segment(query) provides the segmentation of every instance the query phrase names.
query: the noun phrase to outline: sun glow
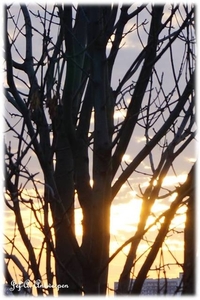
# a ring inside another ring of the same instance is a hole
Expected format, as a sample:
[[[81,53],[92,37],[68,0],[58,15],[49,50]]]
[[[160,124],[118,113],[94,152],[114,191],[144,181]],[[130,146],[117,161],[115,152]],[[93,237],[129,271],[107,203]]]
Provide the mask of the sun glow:
[[[187,174],[181,174],[177,176],[174,175],[170,175],[166,176],[163,180],[163,187],[173,186],[176,185],[184,183],[187,178]],[[139,186],[143,187],[141,188],[148,187],[150,183],[148,182],[150,181],[146,181],[144,182]],[[153,185],[156,186],[157,184],[157,180],[154,180]]]
[[[141,200],[133,199],[132,199],[127,203],[121,203],[117,205],[113,205],[111,208],[111,213],[110,226],[111,234],[115,235],[118,234],[123,231],[128,233],[129,232],[134,232],[137,224],[139,220],[139,216],[141,207]]]
[[[135,234],[140,217],[142,201],[137,195],[136,191],[127,191],[128,186],[124,185],[121,190],[122,197],[120,203],[118,199],[117,202],[114,201],[111,207],[110,226],[110,232],[111,236],[110,245],[110,256],[128,239]],[[29,235],[31,232],[31,241],[35,246],[36,255],[39,255],[40,248],[38,245],[42,244],[44,238],[40,229],[34,219],[33,213],[29,212],[23,204],[23,209],[21,210],[22,216],[26,226],[26,230]],[[151,210],[154,215],[149,216],[146,227],[154,223],[157,215],[158,216],[168,209],[171,203],[176,198],[177,194],[173,193],[166,201],[158,200],[157,199]],[[178,233],[175,237],[167,238],[163,246],[163,251],[168,252],[168,247],[176,253],[181,260],[184,244],[183,240]],[[172,232],[176,231],[183,232],[185,224],[186,212],[186,207],[182,206],[177,212],[175,218],[171,221],[170,230]],[[81,245],[83,231],[82,224],[83,214],[78,202],[75,202],[75,232],[79,245]],[[130,248],[130,244],[128,244],[116,257],[112,263],[111,262],[110,270],[118,270],[118,274],[120,272]],[[12,236],[14,224],[15,221],[11,215],[10,211],[6,208],[5,229],[7,236]],[[179,176],[168,176],[164,180],[164,185],[171,186],[176,182],[177,184],[185,181],[187,175],[183,174]],[[150,242],[154,241],[163,220],[160,220],[160,223],[153,224],[146,236]],[[22,194],[22,198],[28,200],[32,197],[33,201],[38,197],[34,195],[34,189],[28,189]],[[149,249],[149,244],[145,241],[142,240],[138,248],[138,255],[140,255]],[[117,274],[112,273],[113,271],[109,275],[109,281],[117,280]],[[15,239],[16,246],[22,244],[20,236]],[[44,215],[41,208],[40,217],[40,221],[44,221]],[[53,223],[52,221],[51,214],[49,214],[49,224],[51,227]],[[20,249],[23,253],[27,253],[27,251],[23,245]],[[130,156],[128,155],[122,159],[126,161],[130,160]],[[35,206],[41,207],[39,203],[34,203]],[[37,191],[42,194],[42,189]],[[156,180],[153,184],[156,185]],[[93,183],[91,180],[91,187]]]

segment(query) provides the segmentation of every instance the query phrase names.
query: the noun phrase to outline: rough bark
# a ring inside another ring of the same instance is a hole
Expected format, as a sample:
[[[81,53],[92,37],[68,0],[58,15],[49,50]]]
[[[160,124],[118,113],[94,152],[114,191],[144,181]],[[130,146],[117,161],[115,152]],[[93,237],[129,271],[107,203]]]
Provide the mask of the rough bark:
[[[187,208],[186,219],[185,227],[184,232],[184,240],[185,244],[184,255],[183,276],[183,289],[182,294],[185,295],[194,295],[196,291],[195,283],[196,281],[196,272],[197,272],[195,264],[196,250],[196,230],[195,226],[196,222],[196,216],[195,209],[196,205],[195,196],[195,178],[194,176],[195,172],[193,172],[193,177],[191,181],[191,189],[188,196],[189,196]]]

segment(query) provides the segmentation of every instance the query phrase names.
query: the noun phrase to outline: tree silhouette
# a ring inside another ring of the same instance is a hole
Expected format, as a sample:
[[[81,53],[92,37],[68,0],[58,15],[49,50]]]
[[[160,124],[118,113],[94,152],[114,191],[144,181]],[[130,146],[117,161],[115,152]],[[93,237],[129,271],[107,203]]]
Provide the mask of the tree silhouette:
[[[63,285],[58,294],[105,294],[107,289],[109,263],[125,245],[131,245],[119,279],[118,294],[139,293],[151,267],[168,237],[176,231],[171,229],[171,224],[181,206],[190,206],[190,194],[182,192],[190,179],[190,174],[185,182],[166,189],[165,180],[167,175],[178,176],[183,170],[189,174],[190,168],[189,162],[182,170],[183,159],[194,144],[196,129],[194,114],[195,40],[194,9],[192,5],[102,5],[21,5],[5,5],[5,96],[7,100],[5,114],[5,201],[8,211],[13,215],[12,238],[6,233],[6,268],[11,265],[10,258],[17,256],[21,260],[32,284],[37,280],[48,283],[47,288],[35,286],[35,294],[55,294],[52,284]],[[123,187],[128,182],[131,189],[137,189],[137,197],[142,203],[139,222],[133,236],[110,257],[110,209]],[[133,270],[137,264],[138,248],[154,224],[159,224],[157,234],[141,267],[137,273],[134,287],[129,289],[129,281]],[[83,213],[82,227],[83,231],[81,245],[77,239],[75,229],[75,203],[79,203]],[[168,208],[156,215],[152,213],[153,204],[174,197]],[[149,184],[133,187],[130,180],[139,173]],[[39,245],[34,241],[33,226],[38,232]],[[143,136],[142,143],[137,144],[135,136]],[[24,212],[30,215],[29,224],[24,217]],[[131,157],[129,162],[124,161],[125,153]],[[155,219],[149,227],[148,220],[150,216]],[[144,162],[148,166],[147,173],[142,165]],[[17,248],[20,240],[23,250]],[[9,284],[11,275],[5,278]]]

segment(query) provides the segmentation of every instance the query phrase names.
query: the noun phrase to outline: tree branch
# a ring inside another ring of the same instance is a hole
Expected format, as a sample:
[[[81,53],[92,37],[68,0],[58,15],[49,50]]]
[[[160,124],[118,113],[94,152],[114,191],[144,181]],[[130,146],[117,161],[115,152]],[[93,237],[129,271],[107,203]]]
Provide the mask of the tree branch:
[[[143,148],[129,165],[119,177],[117,181],[114,184],[112,188],[112,199],[115,199],[114,198],[120,189],[122,185],[126,182],[127,179],[137,167],[141,162],[149,153],[155,146],[166,133],[176,119],[179,115],[188,99],[192,94],[193,93],[194,85],[194,73],[193,73],[182,95],[179,99],[177,104],[175,108],[166,121],[160,129],[144,148]]]
[[[139,78],[136,84],[134,91],[127,113],[125,120],[118,134],[118,138],[119,142],[118,143],[112,159],[113,163],[113,178],[121,162],[122,157],[126,150],[133,131],[137,122],[138,117],[148,82],[151,75],[153,66],[152,62],[155,59],[156,55],[158,39],[158,34],[161,24],[161,20],[164,6],[154,6],[152,12],[152,18],[149,36],[148,45],[152,45],[149,48],[147,45],[147,51],[146,51],[144,64],[140,73]]]

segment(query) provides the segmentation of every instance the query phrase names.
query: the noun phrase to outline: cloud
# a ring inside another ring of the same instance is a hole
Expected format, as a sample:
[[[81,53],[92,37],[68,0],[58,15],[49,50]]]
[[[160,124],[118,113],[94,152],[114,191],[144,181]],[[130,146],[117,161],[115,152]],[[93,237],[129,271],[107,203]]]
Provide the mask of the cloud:
[[[139,220],[140,211],[141,207],[141,201],[136,199],[132,199],[127,203],[121,203],[117,205],[113,205],[111,208],[111,221],[110,219],[111,225],[111,234],[115,235],[123,232],[121,231],[124,231],[125,235],[129,232],[133,233]]]
[[[163,250],[168,250],[167,246],[168,246],[171,252],[173,250],[178,251],[180,250],[181,252],[184,248],[184,243],[183,239],[182,241],[177,239],[173,239],[169,238],[170,239],[166,239],[165,243],[166,245],[163,245]]]
[[[144,136],[135,136],[135,138],[137,143],[146,142],[146,137]]]
[[[187,174],[181,174],[177,176],[171,175],[173,176],[167,176],[164,178],[163,185],[163,186],[167,187],[165,186],[173,186],[177,184],[184,183],[187,177]]]
[[[125,116],[126,116],[127,110],[125,109],[121,109],[114,112],[114,120],[119,120],[117,121],[122,120],[120,121],[124,120]]]
[[[131,155],[127,154],[124,154],[122,158],[122,162],[130,163],[132,160]]]
[[[158,203],[160,202],[156,201],[153,206],[151,210],[152,212],[156,214],[156,213],[161,212],[162,214],[162,212],[167,210],[169,207],[169,205],[162,203]]]
[[[186,157],[185,160],[191,163],[195,163],[196,162],[196,158],[194,157]]]
[[[179,184],[184,183],[187,178],[187,174],[181,174],[176,176],[174,175],[168,175],[164,178],[162,186],[164,187],[168,187],[170,186],[174,187],[174,186]],[[143,188],[144,187],[148,187],[149,185],[149,181],[146,181],[144,182],[139,186]],[[155,180],[155,184],[156,186],[156,182]]]

